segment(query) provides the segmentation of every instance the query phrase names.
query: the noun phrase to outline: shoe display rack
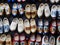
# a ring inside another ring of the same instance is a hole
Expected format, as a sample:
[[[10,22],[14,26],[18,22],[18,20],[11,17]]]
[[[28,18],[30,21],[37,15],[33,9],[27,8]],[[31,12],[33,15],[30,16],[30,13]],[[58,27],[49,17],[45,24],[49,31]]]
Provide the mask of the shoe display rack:
[[[1,0],[0,3],[0,45],[60,45],[60,0]]]

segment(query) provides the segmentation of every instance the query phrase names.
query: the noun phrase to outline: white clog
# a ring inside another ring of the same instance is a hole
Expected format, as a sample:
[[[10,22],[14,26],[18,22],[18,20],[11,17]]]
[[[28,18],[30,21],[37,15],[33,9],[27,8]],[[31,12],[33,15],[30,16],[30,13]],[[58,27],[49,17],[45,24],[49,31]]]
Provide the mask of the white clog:
[[[16,18],[14,18],[11,23],[10,28],[11,31],[15,31],[18,23],[18,19]]]
[[[22,18],[19,18],[18,23],[18,31],[19,33],[23,32],[24,29],[23,20]]]
[[[44,5],[42,2],[39,6],[38,11],[37,9],[37,14],[39,18],[43,15]]]
[[[51,13],[50,12],[49,6],[46,2],[44,8],[45,17],[49,17]]]

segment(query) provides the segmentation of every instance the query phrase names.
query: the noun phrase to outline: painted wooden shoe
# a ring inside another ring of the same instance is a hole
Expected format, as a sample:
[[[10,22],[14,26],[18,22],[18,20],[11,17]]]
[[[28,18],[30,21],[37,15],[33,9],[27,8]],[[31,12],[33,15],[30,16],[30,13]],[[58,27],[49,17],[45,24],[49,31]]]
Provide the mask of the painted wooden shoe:
[[[44,8],[45,17],[49,17],[51,13],[50,12],[49,6],[46,2]]]
[[[31,6],[31,17],[34,18],[36,17],[37,13],[36,9],[37,11],[36,7],[36,6],[37,5],[33,4]]]
[[[15,2],[12,7],[12,12],[13,16],[16,16],[17,14],[17,4]]]
[[[4,12],[4,4],[2,2],[0,5],[0,16],[2,16]]]
[[[32,35],[31,36],[28,42],[28,45],[35,45],[35,35],[34,34]]]
[[[9,27],[10,29],[9,25],[9,22],[7,18],[4,18],[3,21],[4,32],[9,32]]]
[[[52,18],[56,18],[56,16],[57,6],[55,5],[54,4],[51,8],[51,16]]]
[[[21,0],[17,0],[17,2],[21,2]]]
[[[12,45],[11,35],[10,34],[6,36],[6,45]]]
[[[42,41],[42,45],[49,45],[48,36],[43,36]]]
[[[44,4],[42,3],[41,3],[38,8],[37,13],[37,14],[39,18],[42,17],[44,8]]]
[[[29,20],[27,19],[25,19],[24,24],[24,28],[26,33],[29,34],[31,33],[30,24]]]
[[[39,35],[37,35],[35,43],[35,45],[41,45],[42,41],[41,43],[41,36]]]
[[[16,32],[13,38],[13,45],[19,45],[19,36]]]
[[[40,20],[38,20],[38,33],[42,33],[43,31],[43,23],[42,19]]]
[[[23,20],[22,18],[19,18],[18,25],[18,31],[19,33],[23,32],[24,29]]]
[[[31,11],[30,7],[31,8],[30,4],[27,4],[25,7],[25,16],[29,19],[31,18],[30,9]]]
[[[52,21],[51,25],[50,26],[50,30],[51,34],[55,34],[56,30],[56,21]]]
[[[55,37],[53,36],[51,36],[49,40],[49,45],[55,45]]]
[[[23,10],[22,4],[18,4],[18,10],[20,15],[22,15],[24,12],[24,8]]]
[[[3,33],[0,37],[0,45],[4,45],[3,44],[6,40],[6,35],[4,34]]]
[[[5,11],[6,15],[9,15],[10,13],[10,9],[9,4],[5,3],[4,6],[5,4]]]
[[[20,36],[20,45],[27,45],[26,42],[26,38],[24,34],[23,34],[21,35]]]
[[[44,23],[44,33],[48,33],[49,29],[49,24],[48,20],[45,20]]]
[[[18,19],[16,18],[14,18],[11,23],[10,25],[10,29],[11,31],[15,31],[17,27],[18,21]]]
[[[30,22],[31,28],[31,32],[34,33],[35,33],[37,28],[35,19],[31,19]]]

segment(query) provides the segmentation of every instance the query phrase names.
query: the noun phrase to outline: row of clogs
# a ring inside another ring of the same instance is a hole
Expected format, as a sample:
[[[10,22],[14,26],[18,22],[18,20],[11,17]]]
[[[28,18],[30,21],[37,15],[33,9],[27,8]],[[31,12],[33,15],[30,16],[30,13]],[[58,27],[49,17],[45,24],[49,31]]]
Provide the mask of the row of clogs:
[[[55,20],[52,21],[52,22],[49,22],[48,20],[44,20],[44,23],[42,19],[38,20],[38,22],[36,22],[36,20],[35,19],[30,19],[30,21],[28,19],[23,20],[22,18],[19,18],[19,19],[16,18],[13,19],[11,23],[10,28],[11,31],[15,31],[16,30],[16,27],[19,33],[22,33],[23,31],[25,31],[25,33],[30,34],[32,32],[32,33],[35,33],[37,31],[38,33],[43,33],[44,32],[45,33],[51,32],[51,34],[55,34],[56,32],[57,31],[60,32],[60,28],[59,27],[60,27],[60,21],[57,21],[57,25]],[[58,26],[58,30],[56,30],[56,28]],[[18,20],[20,20],[18,21]],[[38,23],[36,24],[36,23]],[[38,25],[37,24],[38,24]],[[17,26],[18,25],[18,26]]]
[[[43,0],[44,1],[48,2],[49,1],[52,3],[59,3],[60,1],[60,0]],[[38,0],[41,2],[42,0]]]
[[[49,6],[46,2],[45,4],[41,3],[38,8],[38,11],[35,4],[28,4],[25,6],[25,11],[23,7],[22,4],[18,4],[14,3],[12,7],[12,11],[11,10],[9,6],[9,4],[5,3],[6,4],[1,3],[0,6],[0,15],[3,15],[4,9],[6,13],[4,14],[8,15],[12,12],[12,15],[15,16],[18,14],[19,11],[19,15],[23,15],[24,14],[24,10],[25,12],[25,16],[29,19],[31,18],[35,18],[37,15],[40,19],[42,16],[45,16],[47,19],[50,15],[52,18],[56,18],[58,16],[59,18],[60,14],[60,5],[52,5],[51,10],[51,12]],[[58,12],[58,13],[57,14],[57,12]]]
[[[8,2],[16,2],[14,1],[21,2],[25,2],[27,0],[8,0]],[[50,0],[51,3],[58,3],[60,0]],[[36,0],[32,0],[34,1]],[[40,1],[42,0],[38,0]]]
[[[20,2],[25,2],[27,0],[6,0],[9,2],[17,2],[15,1]]]
[[[1,3],[0,6],[0,15],[4,15],[4,11],[6,15],[9,15],[11,12],[11,10],[9,4],[5,3],[6,4]],[[22,15],[24,11],[23,12],[23,8],[21,4],[18,4],[18,5],[14,3],[12,7],[12,13],[14,16],[17,14],[17,8],[19,12],[19,14],[21,14]]]
[[[9,29],[10,29],[10,31],[15,31],[17,27],[17,30],[19,33],[22,33],[24,30],[27,34],[30,34],[32,32],[32,33],[35,33],[36,31],[38,31],[38,33],[43,33],[44,32],[45,33],[51,32],[52,34],[55,34],[56,33],[56,31],[60,32],[60,21],[57,21],[57,25],[56,25],[56,21],[54,20],[51,22],[48,21],[48,20],[44,20],[44,22],[42,21],[42,19],[38,20],[37,24],[36,24],[36,20],[35,19],[30,19],[30,21],[27,19],[24,20],[22,18],[19,18],[19,19],[18,18],[13,18],[13,20],[12,21],[11,24],[9,23],[10,22],[7,18],[4,18],[2,22],[2,19],[0,18],[0,33],[3,33],[3,32],[9,32]],[[58,30],[56,30],[56,28],[58,26]],[[39,24],[37,25],[37,24]]]
[[[33,33],[30,37],[30,38],[27,39],[25,35],[24,34],[20,35],[16,33],[12,36],[14,37],[12,39],[11,35],[7,35],[3,34],[0,36],[0,43],[1,45],[5,43],[3,42],[7,42],[4,44],[9,45],[53,45],[57,44],[55,45],[60,45],[60,36],[56,37],[58,38],[56,40],[54,36],[49,36],[51,37],[46,36],[46,35],[42,37],[40,35],[36,35],[36,37]]]

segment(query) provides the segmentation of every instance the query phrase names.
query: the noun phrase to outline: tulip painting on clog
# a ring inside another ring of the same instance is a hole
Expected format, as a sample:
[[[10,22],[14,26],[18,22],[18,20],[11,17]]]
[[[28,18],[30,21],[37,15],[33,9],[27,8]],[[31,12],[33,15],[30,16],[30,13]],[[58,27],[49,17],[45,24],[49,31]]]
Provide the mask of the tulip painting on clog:
[[[26,38],[24,34],[20,35],[20,45],[26,45]]]
[[[17,4],[15,2],[12,7],[12,15],[15,16],[17,15]]]
[[[35,36],[36,35],[32,34],[28,42],[28,45],[35,45]]]
[[[51,36],[49,40],[49,45],[55,45],[55,37],[53,36]]]
[[[56,45],[60,45],[60,34],[57,38]]]
[[[24,8],[23,10],[22,4],[18,4],[18,10],[20,15],[22,15],[24,12]]]
[[[19,45],[19,35],[16,33],[15,32],[13,39],[13,45]]]
[[[49,29],[49,24],[48,20],[45,20],[44,23],[44,33],[48,33]]]
[[[9,22],[7,18],[4,18],[3,21],[4,32],[9,32]]]
[[[6,15],[9,15],[10,13],[10,9],[9,4],[5,3],[5,11]]]
[[[42,41],[42,45],[49,45],[49,43],[48,36],[43,36]]]
[[[51,8],[51,16],[54,20],[56,18],[57,8],[56,4],[55,6],[54,4]]]
[[[36,9],[37,11],[36,6],[37,5],[33,4],[31,6],[30,12],[31,10],[31,18],[35,18],[37,14]]]
[[[43,21],[42,20],[38,20],[38,33],[42,33],[43,31]]]
[[[51,34],[55,34],[56,30],[56,21],[53,21],[50,26],[50,30]]]

